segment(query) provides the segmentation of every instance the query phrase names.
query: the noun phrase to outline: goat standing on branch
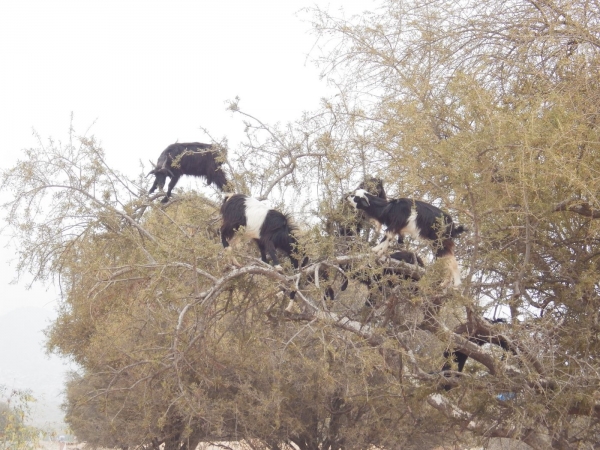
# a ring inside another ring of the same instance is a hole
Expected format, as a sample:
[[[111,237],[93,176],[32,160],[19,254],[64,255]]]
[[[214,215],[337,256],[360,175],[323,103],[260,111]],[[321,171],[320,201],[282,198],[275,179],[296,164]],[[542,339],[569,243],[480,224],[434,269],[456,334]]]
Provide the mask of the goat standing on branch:
[[[327,220],[326,228],[329,233],[342,237],[347,237],[360,236],[364,232],[366,240],[369,240],[369,236],[372,226],[368,217],[362,211],[355,214],[353,218],[349,219],[349,215],[348,206],[344,198],[342,198],[338,207]],[[358,185],[357,189],[363,189],[371,193],[375,193],[380,198],[387,199],[386,193],[381,179],[373,177],[368,177]],[[374,231],[379,234],[379,228]]]
[[[230,243],[239,227],[245,227],[245,236],[255,241],[259,248],[262,261],[267,263],[267,253],[278,271],[282,269],[276,254],[276,250],[281,250],[288,256],[296,270],[301,264],[295,253],[298,239],[292,234],[295,228],[292,224],[289,216],[270,208],[264,203],[254,198],[240,194],[230,194],[225,196],[221,209],[222,221],[221,232],[222,244],[227,251],[231,251]],[[306,264],[308,258],[304,258],[302,265]],[[234,258],[234,263],[238,265]]]
[[[386,227],[385,236],[380,244],[371,249],[381,255],[385,252],[394,237],[398,235],[398,241],[402,243],[402,236],[409,235],[415,238],[420,238],[433,243],[435,258],[446,257],[454,286],[459,286],[461,282],[458,264],[454,255],[454,238],[466,230],[463,226],[456,227],[449,215],[431,204],[417,200],[402,198],[389,201],[370,194],[361,188],[347,196],[347,200],[355,209],[364,211],[366,215],[381,225]]]
[[[501,318],[493,319],[483,318],[485,322],[479,322],[474,325],[462,324],[455,329],[454,333],[461,335],[466,336],[469,341],[481,346],[488,344],[494,344],[500,347],[507,352],[511,352],[513,355],[517,355],[517,351],[503,335],[495,332],[493,325],[502,324],[507,324],[506,320]],[[459,373],[463,372],[464,366],[470,355],[462,351],[448,348],[444,351],[443,355],[446,361],[441,369],[442,373],[449,371],[453,369],[453,363],[457,364],[457,370]],[[452,387],[451,383],[443,386],[444,390],[450,390]],[[447,373],[443,375],[450,377]]]
[[[155,174],[155,180],[148,194],[153,193],[157,187],[161,190],[163,190],[167,175],[171,178],[166,195],[161,202],[165,203],[168,202],[173,189],[182,175],[189,175],[201,177],[205,177],[208,185],[214,184],[222,191],[227,182],[225,174],[221,167],[222,163],[219,159],[220,154],[211,144],[199,143],[177,143],[169,146],[163,151],[159,157],[158,161],[154,168],[148,175]]]

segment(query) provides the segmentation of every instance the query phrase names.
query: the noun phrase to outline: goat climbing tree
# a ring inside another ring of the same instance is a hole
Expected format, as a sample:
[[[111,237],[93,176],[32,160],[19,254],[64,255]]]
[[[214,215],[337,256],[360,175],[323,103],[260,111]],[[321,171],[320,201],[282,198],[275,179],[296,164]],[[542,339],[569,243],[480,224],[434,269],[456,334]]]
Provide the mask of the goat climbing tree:
[[[218,192],[179,192],[165,207],[147,195],[148,183],[142,176],[134,180],[114,170],[93,138],[72,139],[65,147],[53,142],[25,151],[19,164],[3,174],[3,187],[15,196],[4,208],[15,238],[19,268],[41,281],[56,280],[63,294],[61,311],[49,334],[49,348],[75,360],[82,369],[67,385],[67,419],[80,438],[98,446],[165,445],[166,449],[193,448],[198,441],[240,441],[252,448],[299,449],[430,448],[442,445],[467,445],[499,437],[517,439],[536,449],[592,448],[598,442],[600,411],[598,316],[600,259],[599,144],[596,105],[600,104],[598,7],[592,2],[532,1],[402,2],[388,0],[379,12],[345,21],[320,10],[311,11],[324,73],[340,91],[317,111],[283,127],[260,122],[235,99],[229,107],[244,120],[248,135],[241,148],[229,149],[227,165],[235,191],[269,199],[274,207],[293,214],[299,227],[301,248],[312,261],[300,274],[287,267],[282,273],[260,262],[253,246],[242,247],[236,255],[243,267],[231,268],[219,242]],[[381,275],[382,263],[369,251],[368,237],[344,240],[332,232],[331,222],[347,216],[339,201],[366,176],[382,177],[389,197],[415,197],[440,206],[471,232],[457,240],[456,253],[464,274],[460,291],[440,289],[440,269],[427,249],[414,242],[407,243],[429,262],[409,280],[394,276],[367,290],[359,277]],[[446,349],[468,355],[465,371],[440,374]],[[482,342],[500,336],[511,351]],[[341,269],[349,276],[349,288],[341,292]],[[337,294],[334,302],[323,298],[329,284]],[[369,293],[377,299],[375,309],[363,306]],[[482,318],[505,317],[507,324],[490,324]],[[298,289],[294,303],[289,310],[287,292]]]

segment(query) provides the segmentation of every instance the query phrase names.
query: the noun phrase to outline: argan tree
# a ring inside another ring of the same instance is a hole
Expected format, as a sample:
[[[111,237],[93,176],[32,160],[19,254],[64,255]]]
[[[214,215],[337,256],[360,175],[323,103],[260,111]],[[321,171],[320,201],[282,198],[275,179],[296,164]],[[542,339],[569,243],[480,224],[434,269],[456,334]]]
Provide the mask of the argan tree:
[[[219,242],[219,192],[179,191],[165,207],[155,200],[165,194],[147,195],[148,182],[115,172],[94,139],[71,137],[67,144],[51,142],[26,151],[18,164],[3,174],[3,188],[12,192],[13,200],[5,205],[7,222],[14,234],[20,271],[61,284],[61,313],[49,332],[49,349],[75,360],[81,369],[67,384],[66,418],[79,437],[96,446],[194,448],[198,442],[236,441],[251,448],[299,449],[430,448],[481,443],[493,438],[512,438],[537,449],[596,448],[600,415],[598,367],[599,221],[598,50],[598,7],[594,2],[386,1],[375,12],[345,21],[320,10],[311,11],[319,54],[314,55],[339,94],[324,101],[321,109],[284,126],[265,124],[244,110],[237,99],[229,105],[246,123],[247,138],[239,149],[228,149],[231,189],[266,199],[295,218],[302,252],[310,257],[309,265],[295,272],[290,265],[280,272],[259,260],[253,244],[235,249],[240,268],[232,267]],[[427,261],[424,269],[394,263],[369,251],[375,231],[342,237],[338,224],[351,223],[355,214],[343,206],[343,195],[372,175],[382,179],[389,197],[412,197],[438,205],[471,231],[457,240],[456,255],[462,267],[463,286],[455,290],[443,287],[444,262],[435,262],[424,242],[404,242]],[[456,367],[455,356],[469,357],[462,372]],[[324,295],[328,287],[336,293],[333,301]]]

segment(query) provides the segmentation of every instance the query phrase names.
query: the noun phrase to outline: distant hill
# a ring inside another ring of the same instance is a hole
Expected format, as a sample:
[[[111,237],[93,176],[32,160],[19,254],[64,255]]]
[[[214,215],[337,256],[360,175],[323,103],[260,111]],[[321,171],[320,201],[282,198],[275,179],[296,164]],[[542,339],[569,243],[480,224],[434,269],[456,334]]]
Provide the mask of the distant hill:
[[[0,383],[10,388],[29,389],[37,400],[33,406],[32,417],[29,424],[45,429],[63,429],[63,414],[60,407],[66,372],[71,368],[55,355],[49,356],[45,353],[45,337],[41,331],[48,327],[55,314],[51,311],[42,308],[30,307],[25,307],[10,311],[0,317]]]

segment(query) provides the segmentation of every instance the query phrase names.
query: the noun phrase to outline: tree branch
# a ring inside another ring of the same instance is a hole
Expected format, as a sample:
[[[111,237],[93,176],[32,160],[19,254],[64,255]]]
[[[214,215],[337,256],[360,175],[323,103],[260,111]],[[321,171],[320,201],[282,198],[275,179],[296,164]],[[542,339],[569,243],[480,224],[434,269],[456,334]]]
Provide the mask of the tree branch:
[[[577,213],[577,214],[594,219],[600,218],[600,210],[592,208],[590,204],[574,198],[563,201],[553,207],[552,212],[565,211]]]

